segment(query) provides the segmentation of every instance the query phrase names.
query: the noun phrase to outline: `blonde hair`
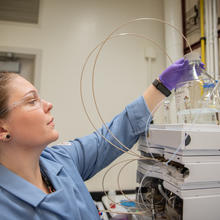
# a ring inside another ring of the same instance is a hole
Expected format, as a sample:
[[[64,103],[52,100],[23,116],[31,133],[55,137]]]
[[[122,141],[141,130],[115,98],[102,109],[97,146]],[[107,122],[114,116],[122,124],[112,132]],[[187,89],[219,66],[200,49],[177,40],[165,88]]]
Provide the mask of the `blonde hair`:
[[[11,80],[17,75],[16,73],[8,72],[0,72],[0,117],[1,119],[6,118],[6,117],[8,113],[7,109],[8,107],[9,94],[8,89],[9,88],[8,85]]]

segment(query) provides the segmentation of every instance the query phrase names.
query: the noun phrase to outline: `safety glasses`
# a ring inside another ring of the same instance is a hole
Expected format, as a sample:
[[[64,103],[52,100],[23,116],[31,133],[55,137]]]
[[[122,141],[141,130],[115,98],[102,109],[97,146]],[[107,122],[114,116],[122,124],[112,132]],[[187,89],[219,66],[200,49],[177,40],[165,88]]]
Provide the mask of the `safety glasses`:
[[[17,101],[10,105],[7,109],[3,109],[0,113],[0,114],[8,112],[14,110],[12,109],[19,107],[17,106],[21,106],[27,111],[32,111],[38,109],[42,107],[42,100],[35,91],[32,91],[27,94],[20,100]]]

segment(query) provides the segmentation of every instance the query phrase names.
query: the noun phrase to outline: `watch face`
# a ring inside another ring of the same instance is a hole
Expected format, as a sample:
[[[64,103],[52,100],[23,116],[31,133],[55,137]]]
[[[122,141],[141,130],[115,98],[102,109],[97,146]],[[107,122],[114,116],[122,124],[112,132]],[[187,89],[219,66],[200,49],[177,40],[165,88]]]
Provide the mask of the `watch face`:
[[[156,79],[153,81],[153,85],[157,87],[159,85],[159,81]]]

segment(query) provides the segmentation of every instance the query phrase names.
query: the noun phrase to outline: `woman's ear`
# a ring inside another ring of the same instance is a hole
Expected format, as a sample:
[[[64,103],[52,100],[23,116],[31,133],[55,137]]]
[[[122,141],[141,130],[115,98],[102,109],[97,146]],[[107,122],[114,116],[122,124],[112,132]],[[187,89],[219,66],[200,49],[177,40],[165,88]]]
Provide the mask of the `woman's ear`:
[[[8,135],[9,135],[9,131],[8,131],[4,122],[5,121],[0,120],[0,141],[4,141],[3,142],[7,141],[8,138],[9,140]]]

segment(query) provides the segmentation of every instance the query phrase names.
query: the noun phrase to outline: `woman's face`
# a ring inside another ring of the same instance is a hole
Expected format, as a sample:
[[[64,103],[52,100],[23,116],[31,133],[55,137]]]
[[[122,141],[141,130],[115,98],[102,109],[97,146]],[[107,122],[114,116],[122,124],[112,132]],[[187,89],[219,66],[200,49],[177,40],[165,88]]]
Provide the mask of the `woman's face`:
[[[38,93],[35,87],[29,82],[20,76],[16,76],[10,81],[8,90],[9,92],[9,101],[8,99],[9,113],[6,119],[7,130],[11,137],[11,141],[20,146],[29,147],[45,146],[54,141],[58,138],[58,132],[55,130],[54,125],[53,118],[51,114],[52,104],[43,100],[40,100]]]

